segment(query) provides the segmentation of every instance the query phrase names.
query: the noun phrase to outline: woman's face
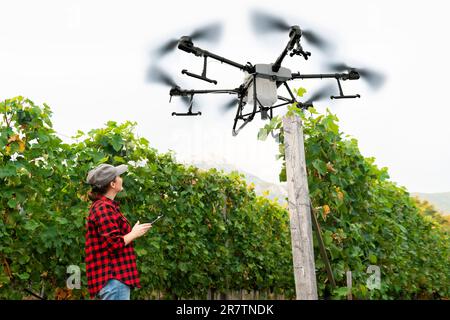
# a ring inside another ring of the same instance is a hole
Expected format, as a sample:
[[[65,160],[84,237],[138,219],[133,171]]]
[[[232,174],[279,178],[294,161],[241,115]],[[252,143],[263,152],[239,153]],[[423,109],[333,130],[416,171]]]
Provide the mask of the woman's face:
[[[110,186],[114,191],[118,193],[119,192],[123,190],[123,179],[119,176],[117,176],[114,181],[111,182]]]

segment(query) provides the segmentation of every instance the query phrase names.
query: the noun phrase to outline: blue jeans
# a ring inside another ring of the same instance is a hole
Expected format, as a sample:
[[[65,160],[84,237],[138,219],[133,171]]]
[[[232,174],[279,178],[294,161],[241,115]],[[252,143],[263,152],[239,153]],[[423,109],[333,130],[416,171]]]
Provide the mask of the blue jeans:
[[[100,291],[98,295],[98,297],[102,300],[130,300],[130,287],[127,285],[115,279],[110,279],[106,284]]]

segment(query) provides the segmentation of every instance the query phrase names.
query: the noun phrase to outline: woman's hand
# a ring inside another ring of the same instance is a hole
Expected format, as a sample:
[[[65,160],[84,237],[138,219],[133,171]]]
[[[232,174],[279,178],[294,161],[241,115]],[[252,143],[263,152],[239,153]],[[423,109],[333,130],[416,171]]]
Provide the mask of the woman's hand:
[[[142,224],[141,225],[139,221],[133,227],[131,232],[124,236],[125,245],[127,245],[132,241],[146,234],[148,231],[152,226],[152,224],[150,223],[146,223]]]
[[[148,232],[148,231],[152,226],[152,224],[150,223],[146,223],[142,224],[138,221],[133,228],[131,232],[133,232],[134,233],[136,237],[134,238],[138,238],[142,236],[146,233]]]

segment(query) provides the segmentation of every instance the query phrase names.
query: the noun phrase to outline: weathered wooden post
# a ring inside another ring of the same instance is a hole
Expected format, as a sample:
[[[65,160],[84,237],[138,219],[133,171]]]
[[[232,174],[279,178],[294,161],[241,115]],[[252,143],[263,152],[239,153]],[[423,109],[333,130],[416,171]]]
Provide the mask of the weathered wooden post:
[[[299,300],[318,300],[316,280],[311,217],[309,193],[304,148],[304,140],[301,119],[296,115],[292,115],[283,117],[283,123],[286,165],[286,174],[288,190],[288,198],[293,261],[296,292],[296,298]]]

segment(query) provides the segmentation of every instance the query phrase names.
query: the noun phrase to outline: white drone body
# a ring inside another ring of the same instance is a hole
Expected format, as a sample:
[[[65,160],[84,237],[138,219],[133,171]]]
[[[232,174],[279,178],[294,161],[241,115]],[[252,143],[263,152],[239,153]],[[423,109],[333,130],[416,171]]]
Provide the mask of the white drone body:
[[[255,64],[256,80],[256,96],[261,105],[265,107],[271,107],[277,102],[278,98],[277,89],[278,89],[277,82],[281,82],[286,81],[292,78],[291,70],[281,67],[276,73],[272,69],[273,64]],[[254,89],[253,75],[247,73],[244,82],[246,87],[248,87],[247,94],[243,100],[252,106],[254,102]]]

